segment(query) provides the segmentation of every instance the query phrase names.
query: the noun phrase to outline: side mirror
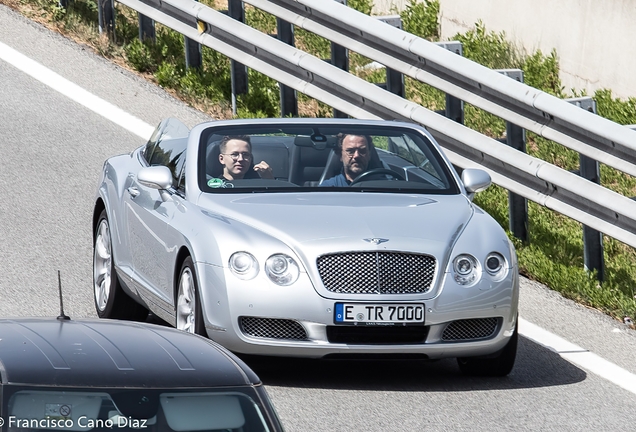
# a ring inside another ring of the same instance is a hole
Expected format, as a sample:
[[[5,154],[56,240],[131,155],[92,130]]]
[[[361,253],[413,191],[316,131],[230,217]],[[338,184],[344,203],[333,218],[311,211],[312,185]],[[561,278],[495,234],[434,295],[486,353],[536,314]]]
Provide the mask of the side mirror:
[[[140,169],[137,175],[137,179],[140,184],[146,187],[159,190],[163,201],[170,199],[170,195],[166,190],[172,187],[172,174],[168,167],[162,166],[153,166]]]
[[[482,191],[486,189],[490,186],[491,182],[491,177],[487,172],[480,169],[463,169],[461,176],[462,181],[470,199],[472,199],[475,193]]]

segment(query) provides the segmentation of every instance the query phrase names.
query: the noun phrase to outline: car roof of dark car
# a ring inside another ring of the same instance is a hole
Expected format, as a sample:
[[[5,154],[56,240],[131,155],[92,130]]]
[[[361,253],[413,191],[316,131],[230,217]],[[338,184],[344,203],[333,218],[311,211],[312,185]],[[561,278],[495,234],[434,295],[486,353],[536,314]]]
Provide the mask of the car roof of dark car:
[[[152,324],[124,321],[88,319],[59,320],[52,318],[16,318],[12,319],[0,319],[0,382],[4,384],[16,384],[71,387],[184,388],[202,388],[251,385],[259,384],[260,380],[253,371],[239,359],[216,343],[207,339],[170,328]]]

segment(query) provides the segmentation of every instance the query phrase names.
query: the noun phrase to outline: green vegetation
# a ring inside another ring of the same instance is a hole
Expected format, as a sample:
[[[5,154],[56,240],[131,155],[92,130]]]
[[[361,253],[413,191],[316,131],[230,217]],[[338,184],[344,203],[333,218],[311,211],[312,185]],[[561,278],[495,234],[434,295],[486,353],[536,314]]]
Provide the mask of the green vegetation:
[[[98,34],[96,0],[74,0],[65,11],[47,0],[0,0],[32,19],[43,23],[77,40],[92,45],[98,53],[144,75],[196,107],[216,117],[231,117],[229,59],[209,48],[203,46],[203,67],[199,70],[186,70],[182,36],[160,25],[156,25],[157,43],[138,41],[137,13],[118,4],[114,41]],[[604,237],[606,270],[606,280],[600,285],[595,275],[584,271],[582,229],[579,223],[531,202],[529,206],[529,226],[530,240],[526,245],[513,238],[518,252],[521,272],[570,298],[620,319],[627,315],[636,319],[636,254],[634,249],[608,237]],[[560,84],[557,52],[524,54],[508,41],[505,34],[488,32],[482,22],[478,22],[473,30],[453,37],[463,43],[464,56],[491,68],[518,68],[523,70],[525,83],[559,97],[573,97],[583,95],[574,89],[567,93]],[[255,71],[249,70],[249,93],[237,97],[237,117],[274,117],[279,115],[279,90],[275,81]],[[432,41],[439,38],[438,16],[440,0],[410,1],[401,13],[404,29]],[[578,169],[578,155],[560,145],[528,132],[527,137],[527,153],[569,170]],[[636,124],[636,98],[623,101],[613,98],[610,90],[599,90],[593,95],[600,115],[622,124]],[[505,131],[505,121],[467,104],[465,108],[465,125],[495,138],[501,138]],[[475,202],[495,217],[504,228],[508,227],[507,191],[494,186],[476,196]],[[434,110],[444,109],[444,94],[420,82],[406,78],[406,90],[408,99]],[[636,179],[605,166],[601,166],[601,183],[625,196],[636,196]],[[330,57],[330,41],[297,28],[294,33],[296,46],[321,58]],[[276,18],[246,5],[246,23],[268,34],[276,32]],[[374,82],[384,81],[384,71],[364,69],[371,60],[350,52],[350,71],[362,78]],[[331,116],[331,108],[320,102],[299,94],[299,111],[301,116]],[[372,0],[348,0],[350,6],[367,14],[371,13]],[[220,1],[206,0],[207,4],[218,9],[227,6]]]
[[[582,229],[581,224],[530,201],[529,206],[529,225],[530,241],[526,245],[513,238],[518,252],[521,271],[527,276],[537,280],[560,292],[565,296],[619,318],[626,316],[633,317],[636,312],[635,290],[636,272],[633,267],[636,257],[634,249],[608,237],[604,238],[606,270],[606,280],[600,285],[595,274],[584,271]],[[558,97],[573,97],[581,94],[567,95],[561,85],[558,75],[558,59],[555,51],[546,56],[539,51],[529,55],[522,55],[505,39],[505,34],[488,33],[482,23],[477,23],[474,30],[454,38],[462,42],[465,56],[491,68],[516,68],[524,70],[524,82]],[[527,150],[529,154],[568,170],[578,170],[578,154],[562,146],[531,133],[527,133]],[[610,91],[600,90],[593,97],[597,101],[599,114],[623,124],[632,124],[636,119],[636,99],[626,102],[612,99]],[[475,201],[497,219],[503,227],[508,227],[507,192],[499,187],[493,187],[477,195]],[[502,136],[505,131],[505,124],[502,120],[471,106],[467,106],[465,111],[466,125],[497,138]],[[636,179],[606,166],[601,166],[601,181],[604,186],[627,196],[636,196]]]

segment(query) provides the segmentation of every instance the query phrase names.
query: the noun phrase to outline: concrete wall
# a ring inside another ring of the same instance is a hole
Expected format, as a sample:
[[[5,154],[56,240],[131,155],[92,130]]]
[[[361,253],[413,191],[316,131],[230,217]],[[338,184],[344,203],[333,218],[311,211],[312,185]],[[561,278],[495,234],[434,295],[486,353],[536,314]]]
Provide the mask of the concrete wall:
[[[372,14],[379,15],[387,15],[392,13],[392,7],[398,10],[402,10],[408,4],[408,0],[375,0],[373,9]]]
[[[482,20],[487,31],[504,32],[510,41],[530,53],[540,49],[545,55],[555,49],[559,58],[562,84],[567,89],[585,90],[590,94],[601,88],[610,88],[614,96],[625,99],[636,96],[636,80],[632,74],[636,71],[636,0],[440,0],[440,20],[442,39],[447,40],[474,27],[475,22]],[[404,0],[376,0],[374,10],[378,14],[386,13],[392,7],[402,10],[408,2]]]

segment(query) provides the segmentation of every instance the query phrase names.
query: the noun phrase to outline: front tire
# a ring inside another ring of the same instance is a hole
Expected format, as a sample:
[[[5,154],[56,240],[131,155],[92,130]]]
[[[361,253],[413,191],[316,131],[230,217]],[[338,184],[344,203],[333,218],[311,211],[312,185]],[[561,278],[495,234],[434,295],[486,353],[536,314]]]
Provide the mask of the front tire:
[[[176,312],[176,328],[189,333],[206,336],[205,328],[202,314],[202,310],[196,275],[191,257],[188,256],[182,264],[177,287],[178,288]]]
[[[466,375],[477,376],[485,376],[500,377],[507,376],[512,370],[515,364],[518,341],[518,316],[517,318],[514,333],[504,348],[494,356],[482,357],[476,357],[458,358],[457,361],[461,372]]]
[[[112,246],[109,222],[105,210],[100,213],[95,234],[95,238],[93,258],[93,270],[94,302],[97,314],[101,318],[132,320],[136,321],[145,319],[149,311],[131,298],[122,288],[116,273],[112,252]]]

